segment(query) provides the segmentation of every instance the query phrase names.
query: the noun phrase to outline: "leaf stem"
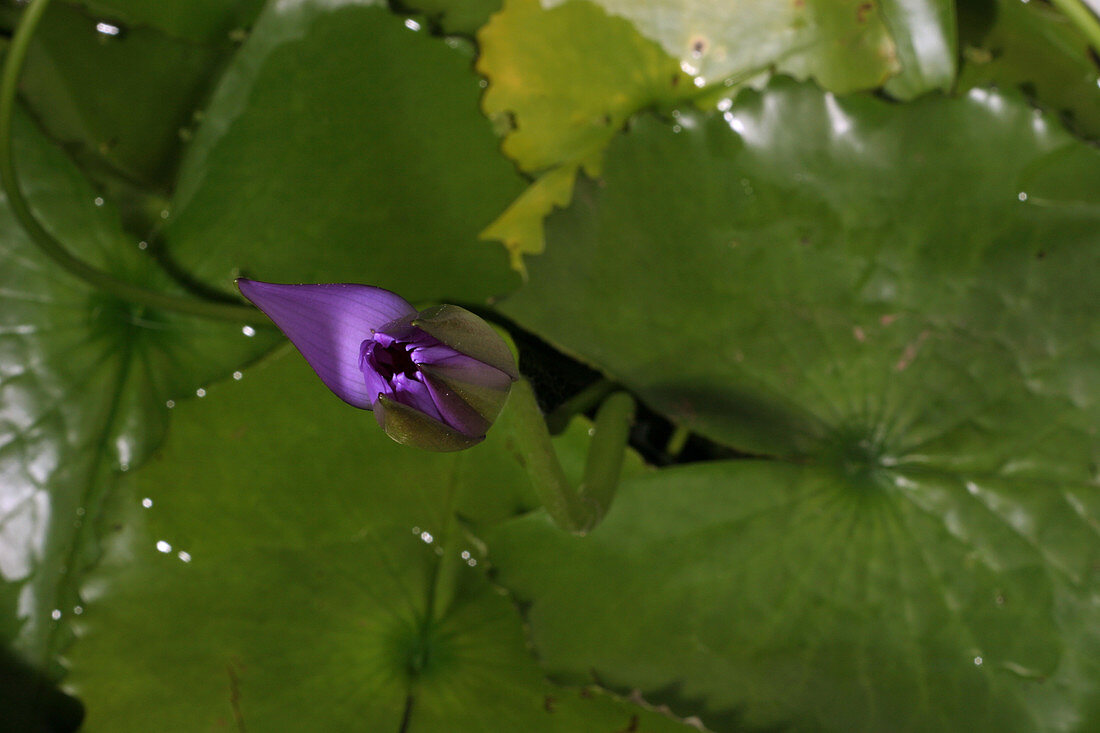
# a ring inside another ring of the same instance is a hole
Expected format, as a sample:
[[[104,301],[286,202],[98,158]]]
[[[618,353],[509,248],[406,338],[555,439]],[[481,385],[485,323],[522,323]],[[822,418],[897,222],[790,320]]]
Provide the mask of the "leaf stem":
[[[678,458],[690,437],[690,431],[686,426],[677,424],[674,429],[666,444],[665,453],[672,458]]]
[[[35,30],[49,4],[49,0],[33,0],[23,13],[7,51],[0,80],[0,180],[7,195],[7,203],[18,221],[38,248],[64,270],[96,288],[133,303],[163,310],[221,320],[250,323],[258,320],[259,312],[251,306],[200,300],[153,291],[119,279],[77,258],[43,227],[33,213],[19,186],[14,159],[12,130],[15,101],[20,73]]]
[[[584,478],[579,492],[582,499],[595,510],[593,525],[601,521],[613,500],[619,484],[623,462],[631,428],[635,414],[635,401],[627,392],[614,392],[602,403],[596,415],[594,430],[587,457]]]
[[[1052,4],[1076,26],[1085,36],[1091,46],[1095,49],[1100,49],[1100,20],[1094,12],[1081,0],[1052,0]]]

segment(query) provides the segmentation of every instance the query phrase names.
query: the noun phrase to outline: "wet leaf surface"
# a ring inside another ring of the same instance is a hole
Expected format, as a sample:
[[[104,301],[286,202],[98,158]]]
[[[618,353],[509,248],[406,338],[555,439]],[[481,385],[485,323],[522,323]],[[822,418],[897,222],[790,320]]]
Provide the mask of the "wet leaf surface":
[[[523,183],[510,163],[499,155],[497,139],[478,109],[479,86],[468,56],[422,29],[414,30],[384,8],[354,3],[307,3],[271,5],[225,74],[184,163],[165,238],[167,250],[183,270],[201,282],[228,291],[237,274],[274,282],[366,282],[392,290],[415,302],[426,298],[477,303],[512,290],[519,283],[502,250],[477,241],[477,234],[520,192]]]

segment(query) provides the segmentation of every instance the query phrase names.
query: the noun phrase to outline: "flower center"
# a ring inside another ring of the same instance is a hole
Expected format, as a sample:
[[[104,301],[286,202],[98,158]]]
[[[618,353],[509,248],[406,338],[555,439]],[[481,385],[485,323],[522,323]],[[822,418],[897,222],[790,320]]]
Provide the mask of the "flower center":
[[[409,378],[414,378],[417,372],[417,365],[412,361],[411,354],[406,344],[396,341],[386,348],[376,342],[372,344],[369,353],[369,360],[376,371],[387,381],[392,381],[395,375],[402,374]]]

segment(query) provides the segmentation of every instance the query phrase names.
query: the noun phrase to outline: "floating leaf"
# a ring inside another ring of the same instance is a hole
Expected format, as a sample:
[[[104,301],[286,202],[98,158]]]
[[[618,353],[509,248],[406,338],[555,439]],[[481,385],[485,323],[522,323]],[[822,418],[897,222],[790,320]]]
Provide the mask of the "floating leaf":
[[[831,90],[843,92],[878,86],[899,69],[896,48],[879,9],[874,3],[857,0],[806,0],[802,2],[776,3],[765,0],[737,3],[715,3],[704,0],[592,0],[610,14],[630,20],[642,36],[658,41],[670,56],[691,68],[688,73],[712,82],[758,74],[771,69],[801,78],[812,77]],[[930,26],[920,32],[935,32],[940,24],[930,22],[929,15],[942,15],[942,10],[930,14],[913,1],[905,13],[897,3],[887,3],[895,33],[906,32],[917,18]],[[546,8],[570,4],[579,0],[542,0]]]
[[[64,3],[55,3],[46,13],[32,40],[21,85],[23,95],[48,132],[76,152],[81,163],[99,180],[118,186],[123,182],[164,193],[171,185],[180,152],[195,123],[194,115],[209,92],[215,72],[223,65],[232,45],[227,38],[219,44],[206,45],[170,36],[158,28],[124,22],[116,14],[98,15]]]
[[[540,513],[506,524],[489,535],[490,557],[500,579],[526,604],[536,650],[548,669],[563,680],[598,679],[614,688],[635,689],[670,704],[674,712],[692,711],[714,730],[769,729],[835,731],[929,730],[1088,731],[1100,721],[1094,703],[1100,677],[1100,606],[1094,597],[1100,546],[1095,526],[1100,498],[1094,485],[1021,483],[1005,476],[977,478],[975,484],[945,472],[880,471],[873,482],[859,479],[842,462],[800,466],[766,460],[700,464],[664,470],[625,484],[607,520],[586,539],[558,532]]]
[[[878,86],[897,70],[894,45],[873,4],[860,2],[718,4],[679,0],[635,2],[571,0],[540,5],[538,0],[509,0],[478,34],[481,51],[477,68],[490,79],[483,103],[487,115],[512,119],[515,125],[505,138],[504,150],[525,171],[539,174],[558,165],[598,176],[604,149],[631,116],[646,107],[666,107],[699,96],[701,87],[724,80],[742,82],[776,68],[800,76],[812,75],[827,86],[842,91]],[[502,240],[512,254],[514,268],[522,270],[522,255],[542,252],[543,236],[537,225],[549,209],[545,178],[534,184],[539,189],[518,200],[483,236]],[[946,83],[921,34],[921,47],[910,54],[931,65],[926,74],[938,85]],[[552,180],[555,200],[567,189],[561,182],[567,171],[556,171]],[[895,12],[895,22],[902,27],[911,21],[900,9]],[[914,75],[907,83],[919,87]]]
[[[414,0],[401,6],[423,14],[432,22],[437,24],[444,33],[472,36],[488,21],[490,15],[500,10],[503,0]]]
[[[498,424],[485,443],[460,454],[430,454],[393,444],[363,413],[347,408],[317,383],[297,355],[276,356],[238,381],[212,387],[207,399],[179,407],[171,438],[155,461],[123,484],[112,507],[118,526],[104,560],[86,586],[95,593],[81,616],[68,684],[87,701],[87,731],[186,731],[223,726],[279,731],[306,719],[317,730],[483,731],[488,730],[688,730],[679,722],[596,691],[583,694],[547,683],[527,649],[519,617],[511,603],[484,579],[481,542],[449,519],[449,507],[456,508],[466,526],[494,522],[531,506],[531,492]],[[581,425],[560,446],[582,446],[588,438]]]
[[[272,282],[365,282],[398,292],[410,300],[482,301],[510,290],[518,283],[503,253],[477,244],[477,234],[520,192],[522,183],[511,164],[499,154],[497,139],[478,108],[479,86],[467,56],[422,30],[413,30],[384,8],[356,3],[307,2],[270,4],[225,74],[185,160],[165,239],[170,255],[193,277],[228,290],[237,273]]]
[[[884,20],[894,39],[901,70],[885,84],[886,91],[899,99],[911,99],[931,90],[950,91],[954,87],[958,53],[957,45],[956,10],[954,0],[886,0],[880,4]]]
[[[1013,95],[975,89],[962,99],[927,97],[902,107],[865,96],[843,98],[785,80],[744,95],[723,113],[683,115],[676,125],[646,117],[610,147],[600,182],[581,181],[572,207],[549,218],[547,254],[532,262],[529,283],[503,305],[508,315],[634,389],[651,406],[721,443],[791,461],[699,466],[660,474],[623,493],[590,546],[548,537],[535,517],[490,540],[493,562],[526,602],[539,653],[558,674],[595,674],[615,687],[668,691],[684,706],[700,699],[714,721],[741,710],[750,725],[792,724],[796,729],[860,730],[913,729],[1089,730],[1096,725],[1100,607],[1093,592],[1100,555],[1097,426],[1100,415],[1100,326],[1095,305],[1100,156]],[[570,571],[548,573],[544,557]],[[571,598],[581,586],[600,592]]]
[[[239,325],[203,322],[135,307],[87,287],[40,254],[5,205],[0,208],[0,456],[0,640],[11,645],[22,658],[56,676],[55,658],[67,646],[73,609],[81,605],[77,590],[83,572],[97,556],[100,506],[121,473],[137,467],[163,437],[168,418],[167,400],[182,400],[272,346],[273,337],[263,332],[246,339]],[[61,151],[51,145],[23,116],[16,117],[15,154],[31,203],[47,227],[78,255],[124,278],[157,289],[172,290],[168,281],[121,231],[116,213],[88,184]]]
[[[1065,15],[1043,3],[1025,3],[1018,0],[998,0],[986,3],[963,3],[960,8],[960,42],[963,62],[958,81],[960,90],[995,85],[1005,88],[1021,88],[1041,106],[1058,114],[1072,130],[1092,140],[1100,139],[1100,95],[1097,90],[1100,66],[1087,40]]]
[[[509,251],[512,269],[525,274],[524,255],[541,254],[545,247],[543,228],[543,219],[556,208],[563,208],[571,202],[578,165],[562,165],[550,170],[541,176],[508,207],[502,215],[480,234],[482,239],[501,241]]]

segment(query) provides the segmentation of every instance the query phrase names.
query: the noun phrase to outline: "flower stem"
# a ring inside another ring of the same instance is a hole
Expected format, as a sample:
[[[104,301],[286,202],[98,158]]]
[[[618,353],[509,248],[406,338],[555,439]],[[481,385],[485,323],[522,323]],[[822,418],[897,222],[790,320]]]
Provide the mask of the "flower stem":
[[[7,202],[12,212],[28,235],[44,254],[69,273],[98,289],[115,295],[123,300],[161,310],[236,322],[252,322],[258,320],[259,312],[250,306],[199,300],[156,292],[119,279],[75,257],[36,219],[19,186],[13,155],[12,123],[19,77],[33,34],[48,5],[50,0],[33,0],[23,13],[7,51],[0,80],[0,181],[7,194]]]
[[[519,446],[536,493],[553,521],[561,528],[581,536],[592,530],[605,515],[617,488],[630,424],[634,411],[634,400],[623,392],[610,395],[598,412],[595,429],[586,464],[584,482],[580,490],[575,489],[566,477],[555,452],[546,423],[529,382],[522,378],[513,386],[510,401]]]
[[[438,532],[438,546],[442,550],[434,569],[427,599],[424,623],[424,632],[427,636],[429,627],[441,620],[450,608],[457,590],[461,565],[459,546],[462,529],[455,517],[455,512],[465,453],[456,452],[452,466],[450,481],[444,501],[441,526]]]

